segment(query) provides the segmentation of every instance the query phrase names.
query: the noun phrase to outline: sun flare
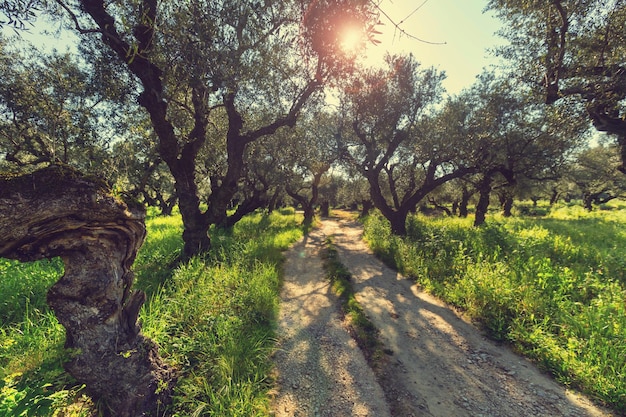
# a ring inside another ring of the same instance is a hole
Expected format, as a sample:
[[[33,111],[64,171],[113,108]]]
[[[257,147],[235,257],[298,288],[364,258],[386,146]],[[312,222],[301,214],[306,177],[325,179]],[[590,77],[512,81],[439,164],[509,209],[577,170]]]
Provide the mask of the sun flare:
[[[362,50],[364,46],[365,42],[365,37],[363,31],[356,27],[348,26],[342,30],[339,38],[340,46],[341,50],[345,53],[350,54],[356,54]]]

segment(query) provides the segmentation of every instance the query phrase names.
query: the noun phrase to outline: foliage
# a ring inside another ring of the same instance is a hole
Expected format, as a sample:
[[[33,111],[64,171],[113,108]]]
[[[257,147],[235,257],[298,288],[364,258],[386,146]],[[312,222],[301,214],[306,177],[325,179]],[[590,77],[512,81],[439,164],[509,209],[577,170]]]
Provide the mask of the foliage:
[[[470,219],[410,217],[407,238],[392,236],[388,225],[378,213],[367,218],[365,236],[374,251],[384,260],[415,280],[419,285],[465,311],[468,316],[483,326],[494,339],[507,341],[551,372],[563,383],[575,386],[622,412],[626,411],[626,386],[623,376],[626,371],[626,276],[624,272],[626,236],[623,232],[626,216],[617,210],[588,214],[579,206],[557,208],[544,218],[517,218],[490,222],[481,228],[472,228]]]
[[[303,235],[298,225],[301,220],[291,209],[266,215],[258,214],[246,217],[229,233],[216,233],[214,250],[204,257],[194,257],[188,262],[176,267],[173,262],[182,248],[180,215],[165,217],[151,215],[147,222],[148,236],[135,264],[136,286],[146,291],[149,297],[141,312],[144,333],[159,344],[163,357],[179,369],[180,377],[171,414],[177,416],[202,415],[236,416],[253,415],[269,415],[270,362],[269,357],[274,347],[273,323],[277,309],[281,252]],[[50,416],[54,415],[77,416],[93,415],[98,405],[90,404],[82,390],[63,370],[62,363],[68,353],[63,351],[63,329],[45,304],[45,291],[62,272],[57,261],[50,263],[21,264],[0,260],[2,294],[16,294],[0,306],[2,325],[0,329],[0,416]],[[24,296],[33,299],[20,308]]]
[[[32,23],[36,16],[36,11],[38,10],[40,1],[38,0],[2,0],[0,3],[0,16],[4,17],[4,19],[0,19],[0,27],[1,29],[5,24],[14,28],[22,30],[26,29],[26,23]]]
[[[320,189],[329,183],[327,173],[339,158],[339,152],[336,139],[338,126],[336,115],[321,111],[311,113],[300,118],[299,123],[287,138],[287,142],[283,140],[282,162],[286,179],[285,190],[289,196],[304,209],[304,222],[309,224],[313,221],[315,207],[318,203]]]
[[[366,1],[311,2],[287,1],[217,1],[195,0],[178,4],[151,0],[109,3],[86,1],[73,2],[58,0],[57,4],[65,11],[67,18],[83,37],[83,55],[88,62],[100,61],[102,67],[134,76],[139,103],[147,112],[158,143],[158,153],[172,175],[184,224],[185,257],[208,250],[211,245],[207,232],[211,225],[228,226],[235,221],[227,217],[228,206],[240,187],[240,181],[245,174],[245,154],[248,145],[285,127],[292,127],[308,101],[318,96],[323,86],[340,75],[344,66],[323,55],[323,51],[310,45],[324,28],[325,17],[336,14],[347,5],[353,11],[367,10],[371,4]],[[212,173],[209,187],[200,187],[197,175],[203,154],[218,155],[217,159],[225,162],[223,169]],[[364,12],[350,15],[363,27],[374,15]],[[208,205],[206,210],[199,208],[202,200]]]
[[[404,234],[406,216],[427,194],[446,182],[467,173],[467,168],[455,158],[458,143],[430,127],[428,117],[433,111],[443,92],[441,83],[445,75],[432,68],[422,69],[413,56],[386,56],[386,69],[364,69],[342,89],[342,104],[345,114],[343,123],[350,128],[344,127],[340,137],[344,160],[352,169],[356,169],[368,181],[371,198],[374,204],[391,222],[394,233]]]
[[[378,17],[378,11],[370,1],[358,0],[322,0],[309,2],[303,19],[302,29],[302,46],[321,58],[320,63],[324,72],[336,72],[345,73],[353,71],[356,54],[364,49],[368,41],[374,44],[380,43],[374,36],[379,33],[374,27],[379,24]],[[342,46],[342,38],[347,31],[355,31],[360,34],[360,47],[353,51],[346,51]]]
[[[607,147],[600,145],[580,152],[566,174],[566,178],[578,187],[582,195],[583,203],[584,207],[588,210],[592,209],[592,204],[600,204],[605,203],[613,199],[621,197],[626,193],[626,179],[623,174],[617,170],[619,159],[619,153],[616,145],[612,145]]]
[[[585,134],[589,129],[588,124],[580,114],[571,110],[565,111],[559,107],[550,107],[537,103],[530,90],[513,77],[507,74],[498,76],[491,72],[484,71],[477,79],[474,85],[447,103],[437,129],[453,137],[461,137],[473,147],[473,152],[467,152],[475,161],[479,175],[463,177],[466,185],[471,185],[479,195],[476,207],[475,225],[483,224],[489,202],[489,194],[493,192],[498,195],[505,215],[509,215],[515,193],[531,182],[537,183],[558,178],[571,155],[587,139]]]
[[[7,39],[0,37],[0,72],[4,75],[0,81],[0,151],[3,156],[5,168],[12,171],[32,169],[40,164],[64,163],[87,172],[108,173],[111,161],[106,149],[111,140],[118,132],[116,128],[120,126],[120,119],[117,105],[125,100],[127,95],[123,84],[116,89],[104,87],[108,77],[113,75],[90,70],[69,53],[42,53],[33,48],[26,51],[17,51]]]
[[[621,149],[621,170],[625,171],[626,155],[626,129],[624,100],[626,96],[626,70],[624,66],[626,47],[624,25],[626,21],[626,4],[621,0],[596,1],[578,0],[559,0],[547,2],[528,0],[489,0],[488,9],[494,10],[505,24],[502,33],[511,43],[499,51],[500,55],[510,60],[517,78],[522,80],[543,97],[546,103],[566,107],[573,111],[583,107],[596,129],[616,136]]]
[[[123,122],[126,127],[122,136],[124,140],[115,141],[109,150],[112,161],[109,176],[116,190],[138,200],[143,201],[150,207],[159,207],[163,214],[169,214],[176,204],[177,200],[173,178],[158,153],[157,146],[158,142],[152,129],[140,109],[126,109],[123,114]]]
[[[499,77],[489,72],[483,72],[472,87],[464,91],[459,101],[470,106],[469,110],[473,135],[478,136],[475,145],[483,154],[481,160],[481,171],[498,171],[511,182],[523,175],[529,178],[540,180],[553,177],[558,166],[566,162],[572,151],[583,144],[588,126],[582,119],[580,112],[538,105],[527,88],[507,75]]]

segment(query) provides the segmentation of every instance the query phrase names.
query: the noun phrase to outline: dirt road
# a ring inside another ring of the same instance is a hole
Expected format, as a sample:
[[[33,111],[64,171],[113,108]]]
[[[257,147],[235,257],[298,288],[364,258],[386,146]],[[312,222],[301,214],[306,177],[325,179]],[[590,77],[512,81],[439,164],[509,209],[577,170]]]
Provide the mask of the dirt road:
[[[276,416],[309,416],[313,417],[366,416],[506,417],[557,416],[579,417],[590,416],[613,416],[607,411],[596,407],[583,397],[564,388],[542,373],[528,361],[512,353],[508,348],[489,341],[475,328],[438,300],[418,290],[411,282],[385,266],[373,256],[361,238],[362,230],[359,224],[351,220],[335,218],[323,220],[322,226],[288,251],[279,324],[279,349],[275,356],[277,383],[273,409]],[[382,366],[374,373],[343,325],[337,298],[330,292],[329,282],[325,279],[319,254],[325,237],[333,234],[341,262],[352,272],[357,299],[370,319],[380,331],[381,338],[389,354]]]

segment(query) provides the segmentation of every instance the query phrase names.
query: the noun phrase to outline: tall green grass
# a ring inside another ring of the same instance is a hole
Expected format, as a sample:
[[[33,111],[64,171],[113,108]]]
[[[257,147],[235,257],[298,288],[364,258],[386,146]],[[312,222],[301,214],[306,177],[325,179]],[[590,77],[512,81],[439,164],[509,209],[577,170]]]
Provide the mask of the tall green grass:
[[[408,222],[408,237],[402,238],[391,235],[388,223],[378,213],[367,218],[365,236],[372,248],[383,260],[417,281],[424,288],[463,310],[498,340],[507,341],[551,372],[564,384],[575,386],[623,413],[626,406],[626,211],[617,210],[588,213],[573,207],[564,207],[543,218],[495,218],[483,227],[475,228],[471,226],[472,219],[411,217]]]
[[[46,304],[46,291],[63,273],[63,265],[60,259],[27,263],[0,259],[0,363],[0,416],[50,416],[55,408],[65,406],[74,401],[81,389],[63,370],[62,362],[65,357],[63,352],[64,330]]]
[[[180,376],[170,414],[174,416],[269,416],[270,356],[274,347],[274,321],[277,310],[280,280],[279,271],[283,250],[302,236],[300,220],[291,209],[269,215],[256,214],[246,217],[229,232],[213,230],[212,236],[214,248],[211,253],[180,265],[175,263],[182,249],[180,216],[165,217],[151,216],[147,219],[148,236],[135,262],[136,287],[146,291],[149,297],[140,315],[144,333],[158,343],[162,356],[179,370]],[[45,292],[62,273],[62,264],[58,261],[29,264],[22,264],[0,260],[0,293],[12,295],[0,304],[0,416],[90,416],[97,412],[97,404],[92,404],[83,395],[83,388],[64,372],[63,330],[45,304]],[[24,280],[24,275],[33,276],[29,283]]]

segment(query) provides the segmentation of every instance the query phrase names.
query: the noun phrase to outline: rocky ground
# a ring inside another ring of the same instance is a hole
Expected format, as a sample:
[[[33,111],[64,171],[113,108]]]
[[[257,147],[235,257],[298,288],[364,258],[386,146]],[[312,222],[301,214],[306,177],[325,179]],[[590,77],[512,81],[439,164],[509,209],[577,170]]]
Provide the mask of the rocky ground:
[[[273,409],[276,416],[305,417],[376,416],[499,417],[566,416],[571,417],[614,415],[594,405],[584,397],[566,389],[541,372],[531,363],[508,349],[485,338],[481,332],[440,301],[418,290],[415,285],[384,265],[373,256],[361,238],[362,230],[358,223],[344,217],[327,219],[287,253],[279,323],[279,348],[274,356],[276,367],[276,386]],[[349,334],[343,321],[337,297],[331,291],[329,281],[325,279],[319,255],[326,236],[334,235],[341,262],[352,272],[357,299],[370,319],[379,330],[387,355],[373,370]]]

